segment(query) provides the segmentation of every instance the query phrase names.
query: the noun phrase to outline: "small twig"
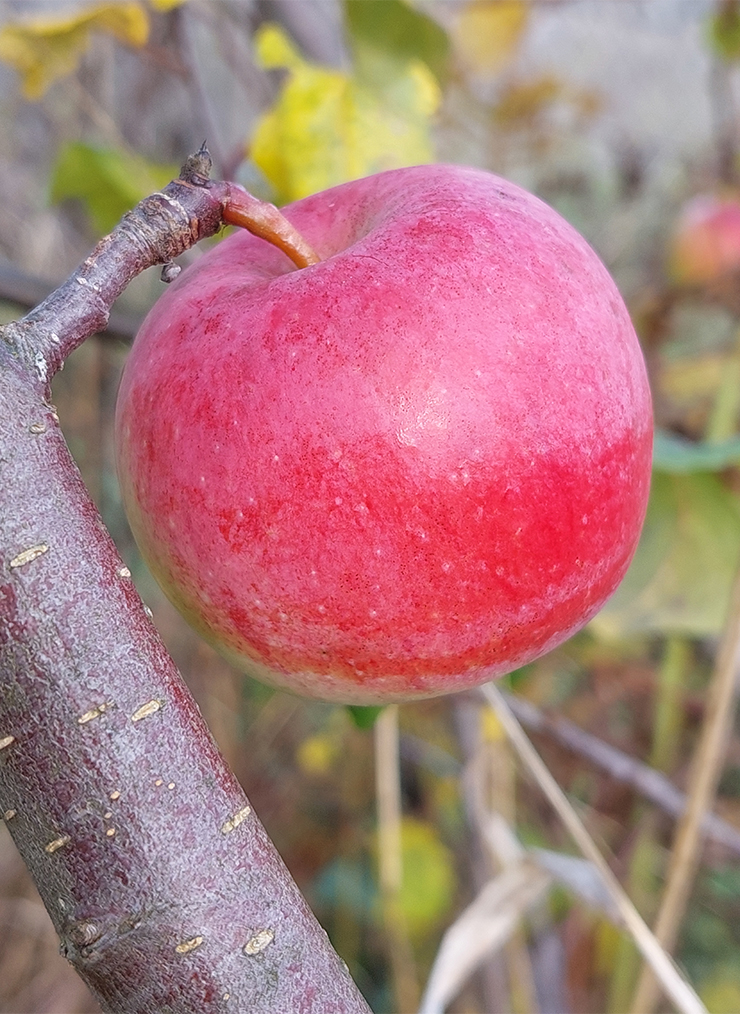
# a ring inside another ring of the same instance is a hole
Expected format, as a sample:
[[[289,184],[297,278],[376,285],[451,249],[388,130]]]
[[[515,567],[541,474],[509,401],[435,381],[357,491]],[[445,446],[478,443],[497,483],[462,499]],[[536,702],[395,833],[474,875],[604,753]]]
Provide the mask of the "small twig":
[[[263,203],[236,184],[209,179],[212,162],[205,145],[187,160],[178,179],[171,182],[161,191],[146,198],[125,215],[113,232],[101,239],[91,254],[65,282],[22,320],[5,325],[2,336],[21,363],[35,374],[42,390],[46,392],[52,378],[69,354],[93,333],[105,330],[113,303],[133,278],[150,266],[168,263],[203,239],[214,234],[225,224],[240,226],[282,249],[299,268],[315,263],[319,258],[299,233],[273,205]]]
[[[27,273],[9,263],[0,263],[0,299],[10,302],[27,311],[41,303],[57,288],[57,284]],[[113,309],[110,313],[105,331],[108,337],[130,341],[135,337],[142,320],[135,315]]]
[[[679,817],[686,811],[687,795],[679,790],[668,777],[558,715],[550,715],[530,702],[507,692],[504,696],[512,711],[525,728],[546,735],[590,762],[612,778],[630,786],[669,815]],[[702,828],[707,837],[740,855],[740,830],[713,813],[705,813]]]
[[[463,763],[461,783],[462,802],[468,825],[466,839],[466,866],[474,893],[478,895],[492,879],[497,868],[494,864],[502,859],[500,848],[492,847],[489,831],[491,823],[490,798],[484,787],[484,745],[483,741],[484,721],[483,712],[471,695],[460,695],[454,699],[454,715],[456,734]],[[479,989],[484,1011],[508,1010],[510,1006],[510,993],[506,966],[502,954],[495,953],[479,967]],[[511,757],[508,766],[513,771]]]
[[[694,755],[686,810],[678,826],[668,871],[666,887],[655,926],[655,936],[668,951],[674,948],[693,885],[701,850],[703,821],[713,805],[732,730],[740,645],[740,570],[733,586],[728,615],[715,667],[708,690],[704,720],[699,741]],[[659,997],[658,985],[649,969],[645,968],[639,981],[632,1007],[633,1014],[650,1014]]]
[[[76,93],[75,97],[77,105],[92,121],[110,146],[125,151],[131,151],[130,147],[113,118],[75,75],[67,79],[68,84]]]
[[[379,879],[381,894],[396,895],[400,891],[402,880],[401,805],[400,768],[398,726],[398,706],[390,705],[379,714],[374,725],[376,790],[378,821]]]
[[[706,1009],[693,989],[684,979],[670,957],[658,942],[623,889],[569,801],[515,718],[498,688],[489,683],[480,688],[485,698],[494,709],[518,755],[548,799],[583,854],[598,870],[626,926],[644,957],[655,971],[667,993],[683,1014],[707,1014]]]
[[[169,262],[202,239],[215,233],[221,228],[223,207],[227,192],[227,183],[209,181],[211,161],[206,149],[187,160],[178,179],[171,182],[161,191],[146,198],[125,215],[113,232],[101,240],[90,255],[68,279],[22,320],[3,327],[3,338],[21,363],[37,376],[42,391],[46,391],[53,376],[69,354],[91,334],[105,330],[112,304],[134,277],[150,266]]]

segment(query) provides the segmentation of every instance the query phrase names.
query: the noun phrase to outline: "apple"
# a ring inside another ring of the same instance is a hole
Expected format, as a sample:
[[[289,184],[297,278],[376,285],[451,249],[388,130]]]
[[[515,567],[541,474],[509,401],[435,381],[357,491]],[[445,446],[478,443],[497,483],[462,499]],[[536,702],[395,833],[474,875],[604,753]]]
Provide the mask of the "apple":
[[[325,700],[369,704],[456,692],[520,667],[569,637],[592,617],[621,581],[636,546],[648,497],[652,440],[651,402],[643,357],[623,301],[604,266],[579,234],[542,201],[487,171],[435,164],[386,172],[311,196],[283,209],[284,216],[321,258],[298,270],[280,249],[244,232],[229,237],[185,270],[156,303],[136,338],[122,378],[116,416],[118,468],[124,501],[139,548],[169,597],[199,632],[240,669],[273,685]]]
[[[703,194],[692,198],[681,210],[669,248],[669,270],[672,278],[677,284],[691,286],[710,286],[740,272],[740,196],[730,192],[720,195]]]

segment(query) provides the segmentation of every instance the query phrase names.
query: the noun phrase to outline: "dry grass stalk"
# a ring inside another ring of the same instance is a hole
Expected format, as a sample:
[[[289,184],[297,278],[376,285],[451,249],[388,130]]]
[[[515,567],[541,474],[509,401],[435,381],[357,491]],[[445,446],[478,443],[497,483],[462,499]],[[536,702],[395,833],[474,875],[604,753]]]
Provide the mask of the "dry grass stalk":
[[[645,959],[651,966],[667,994],[682,1014],[706,1014],[706,1009],[693,989],[682,976],[669,955],[658,942],[619,883],[563,791],[559,786],[513,715],[500,691],[493,684],[487,684],[480,689],[488,703],[493,707],[519,757],[536,781],[585,857],[590,860],[599,871],[625,925]]]

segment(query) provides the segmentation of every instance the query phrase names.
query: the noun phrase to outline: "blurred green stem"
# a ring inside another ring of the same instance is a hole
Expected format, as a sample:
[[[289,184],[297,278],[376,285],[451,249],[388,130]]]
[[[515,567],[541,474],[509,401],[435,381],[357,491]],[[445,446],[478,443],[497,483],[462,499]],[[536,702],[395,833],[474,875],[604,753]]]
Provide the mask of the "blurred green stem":
[[[377,799],[379,876],[382,915],[397,1010],[405,1013],[417,1010],[420,996],[414,957],[400,900],[403,871],[402,863],[401,798],[398,705],[388,705],[377,717],[374,728],[375,740],[376,794]]]
[[[656,874],[658,864],[655,814],[640,803],[641,817],[637,818],[638,824],[637,836],[631,853],[627,881],[628,894],[644,917],[652,917],[656,908],[658,885]],[[617,949],[609,990],[607,1005],[608,1014],[623,1014],[627,1010],[634,991],[641,964],[641,956],[631,935],[622,931]]]
[[[658,683],[654,713],[654,724],[652,748],[648,763],[654,768],[668,774],[672,771],[675,766],[684,720],[684,689],[691,658],[691,643],[684,637],[674,636],[667,639],[658,675]]]
[[[740,412],[740,328],[736,336],[735,350],[727,359],[723,366],[722,378],[716,394],[712,411],[705,431],[705,440],[709,442],[718,442],[728,439],[737,433],[737,425]]]
[[[675,636],[666,640],[659,670],[655,697],[653,735],[649,765],[665,773],[670,773],[675,765],[684,722],[683,689],[691,659],[691,644],[687,638]],[[659,844],[656,840],[656,815],[639,803],[633,822],[638,828],[636,840],[631,853],[628,877],[628,889],[630,896],[645,917],[652,918],[657,904],[658,883],[657,878]],[[623,933],[618,949],[609,991],[608,1010],[611,1014],[619,1014],[627,1010],[633,995],[641,965],[640,956],[631,937]]]

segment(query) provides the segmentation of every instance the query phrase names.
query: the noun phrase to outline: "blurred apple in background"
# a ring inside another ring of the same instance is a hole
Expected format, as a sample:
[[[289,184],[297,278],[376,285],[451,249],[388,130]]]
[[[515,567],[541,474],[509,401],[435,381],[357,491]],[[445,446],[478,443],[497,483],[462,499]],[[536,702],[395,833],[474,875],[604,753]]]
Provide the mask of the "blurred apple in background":
[[[728,194],[721,195],[699,195],[688,202],[682,209],[671,241],[669,255],[669,270],[672,280],[680,285],[693,286],[711,286],[740,271],[740,195]]]

